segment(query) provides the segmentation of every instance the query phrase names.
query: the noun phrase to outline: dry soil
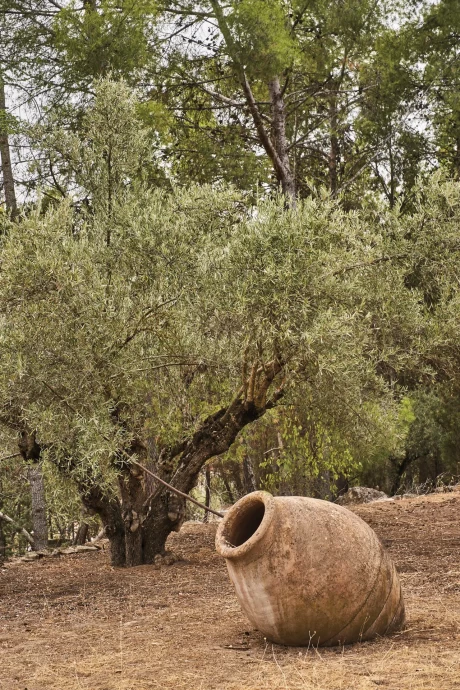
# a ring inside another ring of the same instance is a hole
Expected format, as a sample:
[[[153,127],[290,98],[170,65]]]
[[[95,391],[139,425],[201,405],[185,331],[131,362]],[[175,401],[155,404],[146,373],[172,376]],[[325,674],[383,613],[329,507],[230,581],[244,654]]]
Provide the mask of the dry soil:
[[[170,566],[143,566],[132,569],[112,569],[107,551],[48,558],[31,563],[9,562],[0,574],[0,690],[336,690],[443,690],[460,689],[460,492],[361,506],[353,509],[374,528],[392,554],[401,575],[408,616],[406,629],[391,637],[335,649],[284,648],[267,642],[244,618],[227,577],[225,564],[214,551],[215,524],[188,523],[170,540],[169,547],[185,559]]]

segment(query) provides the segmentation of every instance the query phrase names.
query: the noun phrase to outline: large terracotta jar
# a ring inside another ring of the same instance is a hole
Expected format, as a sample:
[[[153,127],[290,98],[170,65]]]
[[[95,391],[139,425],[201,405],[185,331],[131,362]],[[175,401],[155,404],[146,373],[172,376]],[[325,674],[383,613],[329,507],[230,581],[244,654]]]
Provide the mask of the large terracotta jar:
[[[397,630],[404,624],[404,607],[398,575],[386,551],[372,529],[356,515],[344,508],[328,502],[304,497],[274,497],[267,492],[257,491],[244,497],[231,508],[219,526],[216,537],[216,551],[226,559],[228,571],[241,606],[252,624],[270,640],[279,644],[301,646],[312,645],[329,646],[365,640]]]

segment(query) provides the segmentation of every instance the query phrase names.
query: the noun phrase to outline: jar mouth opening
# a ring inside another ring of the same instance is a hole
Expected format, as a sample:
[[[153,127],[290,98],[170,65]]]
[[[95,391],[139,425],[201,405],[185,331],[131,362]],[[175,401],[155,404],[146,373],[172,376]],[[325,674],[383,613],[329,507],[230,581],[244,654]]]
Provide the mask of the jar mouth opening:
[[[216,551],[226,559],[240,557],[246,553],[260,540],[267,530],[272,519],[274,508],[274,500],[272,495],[263,491],[258,491],[247,495],[238,501],[228,512],[219,526],[216,536]]]

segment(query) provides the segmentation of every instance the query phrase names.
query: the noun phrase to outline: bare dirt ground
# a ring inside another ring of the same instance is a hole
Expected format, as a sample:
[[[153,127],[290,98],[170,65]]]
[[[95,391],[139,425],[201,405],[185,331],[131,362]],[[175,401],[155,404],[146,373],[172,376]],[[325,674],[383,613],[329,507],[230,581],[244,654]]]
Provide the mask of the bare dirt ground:
[[[285,648],[267,643],[261,634],[254,630],[241,612],[226,573],[225,563],[214,553],[215,524],[186,523],[180,534],[171,539],[170,547],[185,560],[156,570],[152,565],[123,570],[111,568],[107,552],[77,554],[27,563],[10,562],[0,574],[0,690],[377,690],[449,690],[460,687],[460,492],[361,506],[355,509],[378,533],[397,564],[403,584],[408,617],[406,629],[392,637],[335,649]]]

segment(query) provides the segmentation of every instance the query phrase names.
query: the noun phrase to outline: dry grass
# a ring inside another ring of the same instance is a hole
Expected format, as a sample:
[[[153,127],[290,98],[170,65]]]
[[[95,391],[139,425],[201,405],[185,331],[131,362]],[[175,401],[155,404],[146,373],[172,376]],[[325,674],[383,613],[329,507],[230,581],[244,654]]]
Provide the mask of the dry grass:
[[[328,649],[285,648],[267,643],[259,633],[251,628],[241,612],[227,578],[224,564],[212,549],[215,526],[190,523],[172,541],[172,548],[183,555],[186,561],[156,570],[148,565],[129,570],[112,570],[106,553],[77,555],[25,564],[10,563],[2,574],[0,606],[0,689],[5,690],[376,690],[450,690],[460,687],[460,558],[460,494],[424,497],[395,503],[375,504],[357,509],[383,539],[400,569],[408,612],[408,628],[395,636],[344,648]]]

